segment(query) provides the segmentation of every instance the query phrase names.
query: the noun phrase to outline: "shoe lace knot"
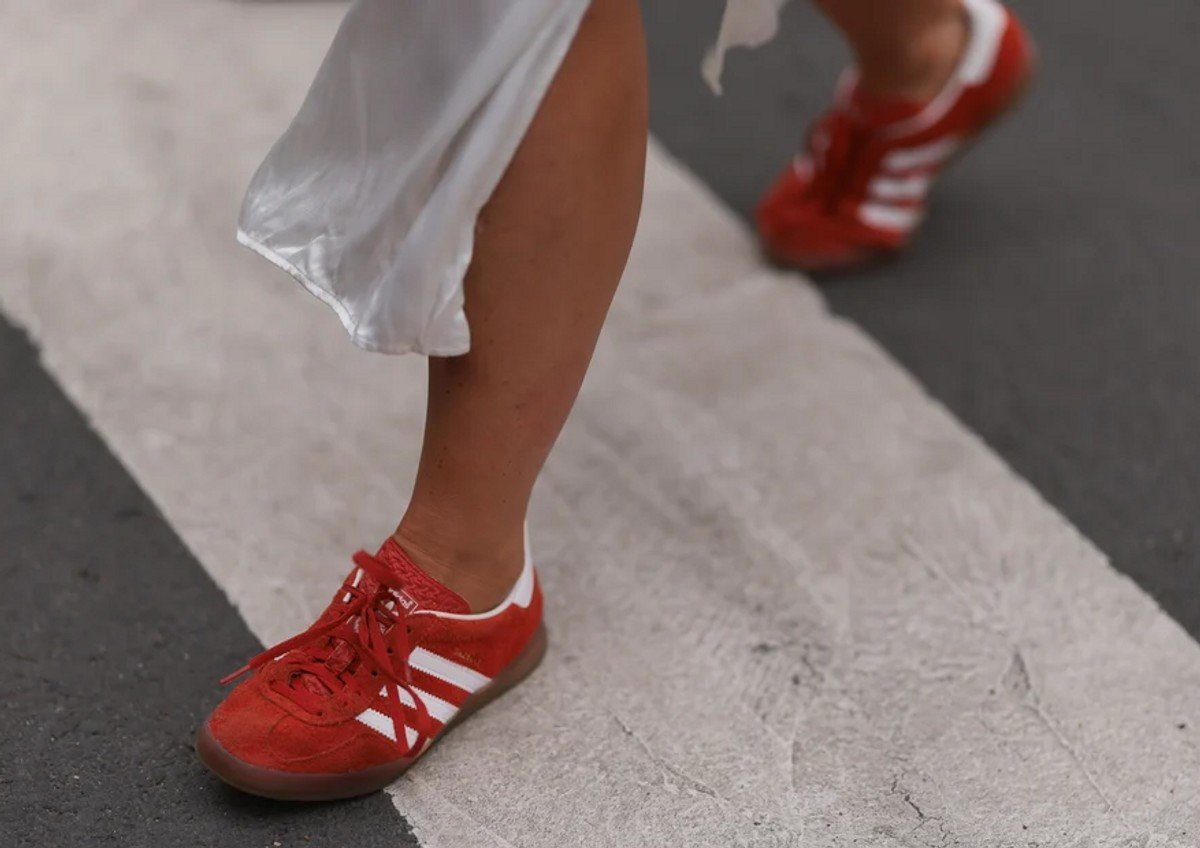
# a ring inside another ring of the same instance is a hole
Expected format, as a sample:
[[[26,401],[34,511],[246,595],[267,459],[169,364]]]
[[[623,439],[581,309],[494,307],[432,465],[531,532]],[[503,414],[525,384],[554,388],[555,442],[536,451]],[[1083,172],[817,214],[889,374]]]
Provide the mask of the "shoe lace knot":
[[[404,587],[391,569],[365,551],[358,551],[353,558],[356,567],[341,586],[328,609],[310,628],[255,655],[243,667],[220,680],[223,686],[288,654],[293,679],[307,675],[328,693],[341,690],[350,683],[345,676],[349,667],[357,661],[366,665],[372,680],[382,678],[383,702],[393,726],[395,740],[403,757],[419,751],[427,739],[430,719],[426,706],[413,685],[409,659],[412,649],[407,606],[398,599],[405,596]],[[296,701],[311,700],[311,685],[308,694],[294,687],[290,693]],[[405,716],[405,699],[417,716],[411,724]],[[407,731],[410,726],[416,737],[410,742]]]

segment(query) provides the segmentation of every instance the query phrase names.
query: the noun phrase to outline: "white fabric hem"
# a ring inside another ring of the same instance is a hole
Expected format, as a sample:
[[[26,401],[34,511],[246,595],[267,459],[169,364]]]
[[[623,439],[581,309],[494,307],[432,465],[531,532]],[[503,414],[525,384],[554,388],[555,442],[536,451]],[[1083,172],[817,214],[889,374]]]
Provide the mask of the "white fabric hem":
[[[278,253],[240,228],[236,232],[238,243],[254,252],[290,276],[312,295],[331,309],[340,320],[352,343],[364,351],[392,355],[401,355],[409,353],[419,353],[423,355],[445,357],[462,355],[468,352],[469,346],[427,350],[421,349],[411,343],[394,345],[380,344],[360,336],[355,321],[344,303],[325,289],[318,285],[301,270]]]

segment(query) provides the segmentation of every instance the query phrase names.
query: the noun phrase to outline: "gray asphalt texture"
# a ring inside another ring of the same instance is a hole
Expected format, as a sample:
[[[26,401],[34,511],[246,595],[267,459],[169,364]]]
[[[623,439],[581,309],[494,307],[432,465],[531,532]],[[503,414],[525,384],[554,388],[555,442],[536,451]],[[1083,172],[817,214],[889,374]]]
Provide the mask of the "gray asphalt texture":
[[[260,647],[231,606],[146,497],[37,362],[36,352],[24,336],[0,319],[0,563],[3,696],[0,700],[0,826],[3,846],[53,848],[82,845],[160,848],[177,845],[240,848],[305,845],[356,848],[416,844],[387,795],[380,794],[346,803],[316,806],[268,802],[234,792],[208,775],[190,748],[195,729],[223,694],[216,682]]]
[[[825,292],[832,309],[862,326],[944,403],[1130,575],[1195,637],[1200,635],[1200,483],[1200,284],[1200,147],[1200,101],[1193,90],[1200,75],[1200,5],[1180,0],[1138,4],[1073,0],[1047,3],[1013,2],[1040,47],[1042,72],[1026,103],[956,166],[935,192],[932,214],[912,251],[896,262],[827,281]],[[739,212],[749,217],[759,194],[793,154],[809,122],[824,105],[849,54],[835,32],[804,2],[789,5],[780,38],[761,50],[730,55],[722,100],[712,97],[695,72],[720,18],[720,0],[645,0],[652,73],[652,129],[662,142]]]

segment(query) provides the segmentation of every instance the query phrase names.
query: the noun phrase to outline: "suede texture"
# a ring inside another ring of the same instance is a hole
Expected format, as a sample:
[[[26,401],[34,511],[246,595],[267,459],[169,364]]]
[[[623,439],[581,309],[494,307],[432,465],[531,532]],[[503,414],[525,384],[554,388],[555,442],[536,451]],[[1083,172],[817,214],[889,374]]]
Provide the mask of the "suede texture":
[[[371,706],[387,715],[386,703],[379,693],[381,683],[364,664],[358,667],[347,686],[318,700],[316,712],[288,697],[301,654],[295,652],[263,667],[236,687],[214,711],[208,720],[211,733],[230,755],[255,766],[294,773],[331,774],[358,771],[402,758],[403,752],[396,743],[357,720],[359,713]],[[411,627],[410,643],[494,679],[526,646],[541,622],[543,601],[537,580],[527,609],[513,605],[498,614],[480,619],[449,619],[422,612],[408,617],[404,622]],[[467,694],[440,683],[436,695],[459,705]],[[439,723],[429,729],[433,735],[442,729]],[[405,710],[410,722],[416,720],[413,711]]]
[[[530,606],[524,609],[513,605],[500,614],[479,620],[446,619],[420,613],[410,617],[414,642],[441,656],[474,669],[493,679],[520,651],[529,641],[542,618],[542,596],[539,583],[535,580]]]

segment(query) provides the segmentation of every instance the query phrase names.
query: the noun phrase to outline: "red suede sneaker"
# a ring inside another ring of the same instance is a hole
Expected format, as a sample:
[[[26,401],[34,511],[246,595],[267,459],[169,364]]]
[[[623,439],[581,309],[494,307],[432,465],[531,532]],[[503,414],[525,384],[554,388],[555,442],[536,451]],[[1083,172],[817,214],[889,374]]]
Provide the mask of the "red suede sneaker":
[[[779,263],[817,272],[843,269],[891,254],[905,247],[923,219],[927,195],[937,174],[962,147],[1016,102],[1034,73],[1033,45],[1016,17],[996,0],[963,0],[970,27],[967,46],[948,84],[931,102],[914,104],[881,101],[857,90],[855,71],[845,73],[831,109],[812,130],[806,147],[762,199],[757,212],[758,231],[768,252]]]
[[[374,557],[361,551],[354,556],[355,566],[323,614],[307,631],[259,654],[223,683],[252,672],[214,711],[198,732],[195,748],[201,760],[223,781],[252,794],[283,800],[331,800],[375,792],[395,780],[447,729],[527,677],[540,662],[546,647],[540,587],[529,559],[508,598],[491,612],[470,615],[466,601],[422,572],[390,538]]]

